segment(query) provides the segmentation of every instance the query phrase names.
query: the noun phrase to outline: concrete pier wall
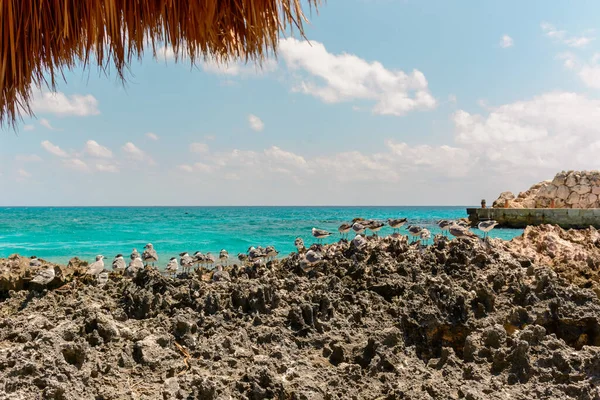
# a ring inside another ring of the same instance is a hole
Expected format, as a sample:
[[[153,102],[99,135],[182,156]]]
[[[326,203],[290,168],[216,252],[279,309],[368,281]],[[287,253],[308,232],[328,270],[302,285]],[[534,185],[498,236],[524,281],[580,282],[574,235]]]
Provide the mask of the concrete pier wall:
[[[585,228],[592,226],[596,228],[600,228],[600,208],[588,209],[565,209],[541,208],[468,208],[467,213],[472,224],[476,224],[481,221],[492,219],[497,221],[501,227],[514,228],[523,228],[529,225],[554,224],[566,229],[571,228]]]

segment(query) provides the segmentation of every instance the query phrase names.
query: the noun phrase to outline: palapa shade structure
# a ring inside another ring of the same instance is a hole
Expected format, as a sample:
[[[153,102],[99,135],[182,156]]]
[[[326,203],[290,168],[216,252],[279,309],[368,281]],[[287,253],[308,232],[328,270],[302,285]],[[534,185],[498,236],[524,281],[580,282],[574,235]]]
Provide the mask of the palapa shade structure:
[[[80,63],[87,67],[95,62],[103,71],[114,65],[117,75],[123,78],[125,70],[134,57],[140,58],[150,48],[155,56],[158,44],[173,47],[176,59],[184,56],[193,63],[202,58],[212,57],[224,62],[235,59],[260,61],[269,50],[276,51],[279,34],[289,28],[296,29],[303,33],[302,23],[306,21],[300,0],[0,0],[0,126],[14,125],[22,112],[32,114],[30,103],[33,87],[47,86],[54,90],[57,76],[62,76],[63,68],[71,68]],[[321,0],[303,0],[309,7],[318,6]]]

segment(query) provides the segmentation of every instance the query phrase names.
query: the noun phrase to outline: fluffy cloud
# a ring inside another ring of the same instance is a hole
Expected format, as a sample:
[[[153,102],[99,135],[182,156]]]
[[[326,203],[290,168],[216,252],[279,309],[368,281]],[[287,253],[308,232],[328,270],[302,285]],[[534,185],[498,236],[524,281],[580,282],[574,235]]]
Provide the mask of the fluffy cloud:
[[[273,59],[267,59],[261,64],[234,62],[225,63],[220,62],[213,58],[210,58],[203,62],[202,63],[202,67],[205,72],[221,75],[232,76],[248,76],[259,75],[277,70],[277,62]]]
[[[139,148],[131,142],[127,142],[123,147],[122,145],[122,150],[125,154],[128,159],[139,162],[143,161],[148,164],[153,165],[155,164],[155,161],[145,152]]]
[[[569,35],[567,31],[563,30],[559,30],[553,25],[547,22],[542,22],[541,27],[545,35],[550,38],[554,40],[564,44],[570,47],[578,48],[585,47],[595,39],[594,37],[587,35],[577,36],[573,36]]]
[[[44,127],[50,130],[58,130],[51,125],[50,121],[44,118],[42,118],[39,120],[39,124]]]
[[[157,134],[150,132],[149,132],[145,134],[146,137],[154,141],[155,141],[159,140],[159,136]]]
[[[29,172],[23,169],[20,169],[17,171],[17,175],[21,178],[28,178],[32,176]]]
[[[84,95],[75,94],[73,95],[66,95],[61,92],[56,92],[42,91],[34,94],[31,106],[35,113],[50,113],[59,116],[87,116],[100,114],[98,107],[98,102],[96,98],[90,94]]]
[[[95,166],[95,170],[99,172],[106,172],[115,173],[119,172],[119,170],[117,166],[112,164],[102,163],[96,163]]]
[[[93,157],[102,158],[112,158],[113,154],[111,150],[101,145],[93,140],[88,140],[85,146],[85,150],[87,154]]]
[[[191,152],[196,153],[203,154],[201,153],[206,153],[209,151],[209,147],[207,144],[203,143],[191,143],[189,147]]]
[[[500,42],[500,47],[504,48],[508,48],[513,46],[514,44],[514,40],[508,35],[503,35]]]
[[[88,165],[82,160],[78,158],[70,158],[68,159],[62,160],[64,166],[67,168],[77,171],[84,172],[88,172],[90,169]]]
[[[251,113],[248,117],[248,121],[251,129],[257,132],[259,132],[263,130],[265,125],[263,121],[257,116],[252,114]]]
[[[68,157],[68,154],[58,146],[53,144],[50,141],[46,140],[41,142],[41,146],[48,152],[56,156],[66,158],[64,157]]]
[[[315,41],[309,42],[292,38],[280,40],[280,54],[288,67],[295,75],[298,81],[294,88],[294,91],[312,95],[327,103],[367,100],[375,103],[371,110],[376,114],[394,115],[400,116],[412,111],[433,109],[436,105],[436,101],[429,91],[428,84],[424,74],[416,69],[408,74],[403,71],[386,69],[380,62],[369,62],[354,55],[345,53],[339,54],[329,53],[323,44]]]

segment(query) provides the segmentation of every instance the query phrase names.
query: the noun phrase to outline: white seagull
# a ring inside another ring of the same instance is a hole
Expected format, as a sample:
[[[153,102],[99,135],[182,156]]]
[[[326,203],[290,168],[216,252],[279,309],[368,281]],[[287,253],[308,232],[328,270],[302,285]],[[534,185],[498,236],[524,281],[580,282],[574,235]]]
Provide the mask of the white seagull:
[[[138,253],[138,257],[132,259],[131,260],[128,267],[126,271],[128,276],[132,277],[134,276],[144,267],[143,262],[141,258]]]
[[[172,276],[177,274],[179,267],[178,261],[177,261],[176,257],[171,257],[166,267],[166,272],[168,273]]]
[[[112,268],[114,272],[121,274],[125,271],[126,267],[126,264],[122,254],[117,254],[112,262]]]
[[[98,276],[104,269],[104,263],[103,261],[104,257],[103,255],[99,255],[97,256],[96,257],[96,261],[90,264],[87,271],[86,270],[86,275]]]
[[[498,224],[498,222],[494,220],[490,220],[486,221],[483,221],[478,224],[478,229],[484,232],[484,239],[488,238],[489,232],[495,228]]]
[[[154,266],[154,263],[158,261],[158,256],[156,251],[151,243],[149,243],[143,248],[145,249],[142,255],[142,257],[143,261],[147,264],[152,263],[152,266]]]
[[[312,233],[313,237],[314,237],[320,241],[330,236],[332,234],[331,233],[325,230],[320,229],[312,227]]]
[[[391,218],[387,220],[388,224],[392,229],[393,227],[394,232],[398,231],[407,221],[407,218]]]
[[[180,264],[185,274],[189,274],[191,269],[193,266],[194,262],[194,258],[191,257],[187,252],[179,253],[180,257]]]

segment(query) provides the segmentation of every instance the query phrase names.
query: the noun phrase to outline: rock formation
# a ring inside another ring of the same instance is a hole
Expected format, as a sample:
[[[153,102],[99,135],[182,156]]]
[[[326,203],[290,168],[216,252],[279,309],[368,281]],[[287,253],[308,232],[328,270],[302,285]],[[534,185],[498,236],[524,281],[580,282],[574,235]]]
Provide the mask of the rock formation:
[[[313,249],[323,254],[323,261],[310,265],[298,254],[260,266],[228,268],[230,280],[213,281],[208,273],[177,279],[163,276],[159,271],[147,267],[131,280],[114,274],[103,288],[77,278],[59,289],[0,289],[0,391],[2,399],[73,399],[86,398],[107,399],[219,399],[224,398],[257,399],[534,399],[596,399],[600,397],[600,301],[584,272],[576,276],[558,268],[561,260],[594,269],[598,264],[598,233],[594,230],[576,233],[548,227],[529,228],[522,239],[509,243],[494,239],[484,246],[479,241],[436,239],[435,244],[426,248],[408,244],[405,237],[368,238],[367,244],[358,249],[346,241]],[[15,269],[0,278],[18,282],[23,270]],[[0,259],[1,268],[13,261]]]
[[[503,192],[493,204],[494,208],[504,208],[507,204],[509,208],[600,208],[600,171],[562,171],[555,176],[553,180],[544,181],[536,184],[526,191],[520,193],[516,197],[510,192]]]

